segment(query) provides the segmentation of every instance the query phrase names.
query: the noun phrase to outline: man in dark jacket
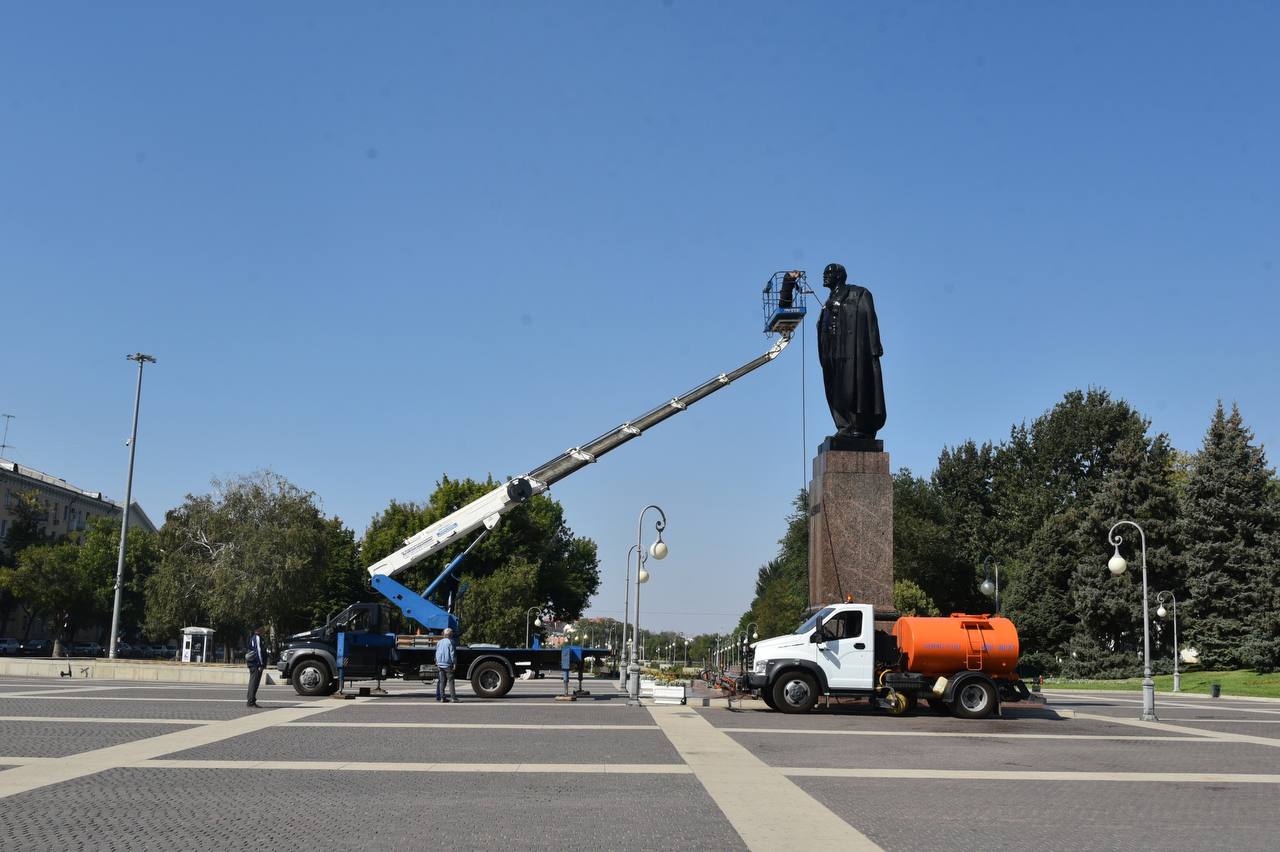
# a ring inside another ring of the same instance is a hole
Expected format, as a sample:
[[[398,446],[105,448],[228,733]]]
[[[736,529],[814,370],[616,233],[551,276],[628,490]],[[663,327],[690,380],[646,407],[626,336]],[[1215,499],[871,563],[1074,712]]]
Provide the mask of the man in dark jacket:
[[[871,292],[865,288],[847,283],[846,268],[833,262],[824,269],[823,283],[831,292],[820,314],[818,324],[818,349],[828,404],[840,437],[873,439],[886,422],[886,410],[879,358],[883,355],[876,312]]]
[[[247,697],[247,707],[256,708],[260,706],[256,701],[256,695],[267,661],[267,657],[262,638],[264,627],[258,625],[252,632],[246,652],[246,663],[249,669],[249,677]]]

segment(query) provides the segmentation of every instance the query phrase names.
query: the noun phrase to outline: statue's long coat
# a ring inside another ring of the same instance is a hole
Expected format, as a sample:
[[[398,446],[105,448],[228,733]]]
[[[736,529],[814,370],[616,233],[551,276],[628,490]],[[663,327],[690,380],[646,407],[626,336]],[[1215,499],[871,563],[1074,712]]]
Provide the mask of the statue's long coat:
[[[871,291],[857,285],[845,284],[833,289],[819,316],[818,325],[818,353],[823,372],[826,395],[833,419],[840,432],[867,431],[873,435],[885,425],[886,409],[879,358],[884,355]]]

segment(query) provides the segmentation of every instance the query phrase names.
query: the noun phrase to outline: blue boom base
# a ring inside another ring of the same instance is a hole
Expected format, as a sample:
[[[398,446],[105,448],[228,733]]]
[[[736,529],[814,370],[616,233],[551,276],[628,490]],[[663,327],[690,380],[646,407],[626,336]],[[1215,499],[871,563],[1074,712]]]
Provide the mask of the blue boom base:
[[[456,635],[459,631],[459,622],[457,617],[395,580],[385,575],[376,575],[371,578],[373,588],[398,607],[403,614],[423,627],[430,633],[440,633],[447,628],[452,629]]]

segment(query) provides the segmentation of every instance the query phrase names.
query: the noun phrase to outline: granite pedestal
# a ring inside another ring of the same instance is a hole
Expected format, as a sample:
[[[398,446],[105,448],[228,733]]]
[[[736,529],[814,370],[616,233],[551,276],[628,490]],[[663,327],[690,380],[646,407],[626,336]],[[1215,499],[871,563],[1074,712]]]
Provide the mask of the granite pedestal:
[[[878,609],[891,610],[893,605],[893,492],[888,456],[879,441],[865,443],[866,449],[837,449],[839,442],[827,441],[814,459],[813,479],[810,485],[809,564],[809,586],[810,604],[815,606],[842,601],[850,595],[855,602],[872,604]]]

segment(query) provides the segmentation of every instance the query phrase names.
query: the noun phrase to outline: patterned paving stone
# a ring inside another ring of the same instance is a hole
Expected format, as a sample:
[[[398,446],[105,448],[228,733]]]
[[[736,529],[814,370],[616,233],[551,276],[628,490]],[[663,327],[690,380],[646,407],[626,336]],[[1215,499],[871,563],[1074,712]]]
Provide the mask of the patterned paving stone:
[[[59,723],[0,721],[0,753],[15,757],[62,757],[180,730],[185,730],[190,726],[157,724],[139,725],[101,723]]]
[[[398,773],[161,769],[118,769],[6,799],[0,811],[0,848],[36,852],[89,849],[103,852],[245,850],[421,850],[426,848],[564,850],[743,849],[742,843],[695,779],[689,776],[457,775],[440,776]]]

